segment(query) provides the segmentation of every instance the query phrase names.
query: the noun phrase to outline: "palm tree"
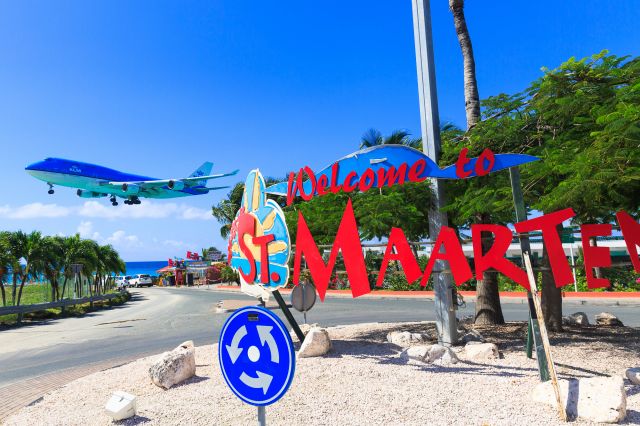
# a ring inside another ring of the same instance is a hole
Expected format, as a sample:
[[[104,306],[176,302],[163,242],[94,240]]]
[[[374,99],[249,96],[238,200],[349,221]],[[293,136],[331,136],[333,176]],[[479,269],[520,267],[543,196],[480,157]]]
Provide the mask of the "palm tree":
[[[30,277],[35,277],[40,272],[44,271],[44,263],[46,258],[46,254],[44,250],[43,237],[40,231],[33,231],[27,235],[24,254],[23,254],[26,264],[22,277],[17,299],[16,305],[20,305],[23,289],[26,282]]]
[[[5,231],[0,233],[0,288],[2,296],[2,302],[3,306],[6,306],[6,295],[4,286],[6,277],[11,264],[11,259],[8,242],[8,236],[9,232]]]
[[[467,125],[467,129],[472,128],[480,119],[480,103],[476,77],[475,62],[470,35],[467,27],[464,12],[464,0],[449,0],[449,7],[453,15],[455,27],[459,43],[462,51],[464,68],[464,83],[465,105]]]
[[[43,239],[43,251],[45,253],[42,266],[42,271],[45,277],[51,284],[52,295],[51,300],[54,301],[60,299],[59,286],[59,276],[64,264],[64,238],[57,236],[48,236]]]
[[[23,273],[21,261],[26,251],[27,239],[27,235],[22,231],[17,231],[15,232],[10,232],[5,235],[8,252],[8,265],[12,272],[12,304],[16,305],[16,300],[17,284]]]
[[[68,280],[73,277],[71,264],[82,264],[83,266],[82,274],[86,276],[94,271],[98,256],[96,253],[95,247],[90,243],[80,238],[79,234],[74,234],[76,235],[64,238],[64,258],[63,265],[64,277],[62,293],[63,298]],[[78,288],[76,292],[80,292]]]
[[[403,145],[418,149],[417,148],[421,145],[421,138],[414,139],[410,137],[410,133],[404,130],[396,130],[390,135],[385,138],[377,129],[371,128],[362,135],[361,140],[360,149],[380,145],[390,144],[393,145]]]
[[[97,247],[98,261],[96,276],[96,292],[100,293],[100,286],[101,284],[103,293],[106,289],[106,285],[110,275],[124,273],[126,270],[126,266],[124,262],[120,257],[117,251],[110,245],[101,245]]]
[[[220,234],[222,238],[227,239],[229,235],[232,223],[241,205],[244,188],[244,183],[238,182],[228,194],[226,199],[224,199],[216,205],[212,207],[212,214],[221,225]]]

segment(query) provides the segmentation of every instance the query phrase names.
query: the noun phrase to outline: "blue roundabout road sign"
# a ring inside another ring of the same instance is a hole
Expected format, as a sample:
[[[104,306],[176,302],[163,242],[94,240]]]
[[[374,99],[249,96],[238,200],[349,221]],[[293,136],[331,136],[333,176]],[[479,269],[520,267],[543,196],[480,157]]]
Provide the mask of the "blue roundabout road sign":
[[[274,403],[286,393],[292,381],[295,370],[295,354],[293,344],[287,328],[277,316],[269,310],[259,307],[250,306],[235,311],[226,321],[221,331],[218,348],[219,363],[226,382],[237,397],[249,404],[256,406],[265,406]]]

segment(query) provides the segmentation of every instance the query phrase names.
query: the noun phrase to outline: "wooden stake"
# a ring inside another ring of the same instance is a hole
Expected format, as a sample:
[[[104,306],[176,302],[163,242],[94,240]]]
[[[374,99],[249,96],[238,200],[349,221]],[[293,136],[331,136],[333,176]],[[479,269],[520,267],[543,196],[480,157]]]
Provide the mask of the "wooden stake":
[[[536,282],[530,260],[529,253],[523,253],[525,263],[531,291],[539,323],[540,332],[545,353],[548,365],[548,368],[558,407],[559,414],[561,419],[566,422],[568,421],[566,411],[562,402],[555,367],[551,355],[551,348],[545,323],[540,300],[538,295]]]

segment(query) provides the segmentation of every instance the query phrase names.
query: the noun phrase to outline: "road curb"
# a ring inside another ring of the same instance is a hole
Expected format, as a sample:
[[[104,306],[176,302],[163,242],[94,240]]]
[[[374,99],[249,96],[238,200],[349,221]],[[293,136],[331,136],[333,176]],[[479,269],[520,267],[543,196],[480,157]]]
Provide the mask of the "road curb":
[[[563,292],[563,299],[574,300],[588,299],[595,301],[613,301],[619,299],[631,302],[640,302],[640,292]],[[377,290],[359,297],[366,298],[421,298],[429,300],[434,298],[434,291],[403,291]],[[500,297],[507,299],[527,299],[527,292],[500,292]],[[240,293],[241,291],[239,286],[215,285],[210,290]],[[338,297],[352,297],[351,290],[327,290],[326,294]],[[475,299],[476,295],[476,291],[458,291],[464,298]],[[278,291],[283,294],[291,294],[291,289],[282,288]]]

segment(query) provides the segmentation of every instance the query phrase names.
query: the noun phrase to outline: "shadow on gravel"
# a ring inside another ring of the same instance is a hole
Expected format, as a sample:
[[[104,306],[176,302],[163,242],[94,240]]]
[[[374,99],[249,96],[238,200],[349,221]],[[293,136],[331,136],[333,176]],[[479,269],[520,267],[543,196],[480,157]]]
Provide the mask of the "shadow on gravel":
[[[210,380],[210,377],[206,376],[194,376],[172,387],[172,389],[190,385],[191,384],[199,383],[205,381]]]
[[[579,346],[590,347],[604,347],[634,354],[640,353],[640,328],[629,327],[603,326],[592,325],[583,327],[571,326],[564,326],[564,332],[549,332],[551,346],[559,347]],[[480,332],[488,342],[496,343],[501,351],[520,351],[525,349],[527,322],[511,322],[503,325],[489,326],[467,326]],[[567,365],[568,368],[574,368],[580,372],[580,368]],[[592,373],[586,369],[585,372]]]
[[[390,356],[397,355],[401,350],[401,348],[395,345],[390,344],[386,345],[382,345],[378,342],[374,342],[366,340],[332,340],[333,350],[326,355],[327,358],[340,358],[344,355],[349,355],[358,358],[368,358],[385,359]]]
[[[631,384],[631,386],[626,388],[628,389],[626,391],[627,396],[634,396],[632,395],[640,394],[640,385],[635,385]],[[625,382],[630,383],[629,381],[625,379]]]
[[[123,425],[130,426],[148,423],[148,422],[152,422],[150,418],[144,416],[140,416],[136,415],[137,416],[131,417],[131,418],[119,421],[114,421],[113,424],[118,425]]]

